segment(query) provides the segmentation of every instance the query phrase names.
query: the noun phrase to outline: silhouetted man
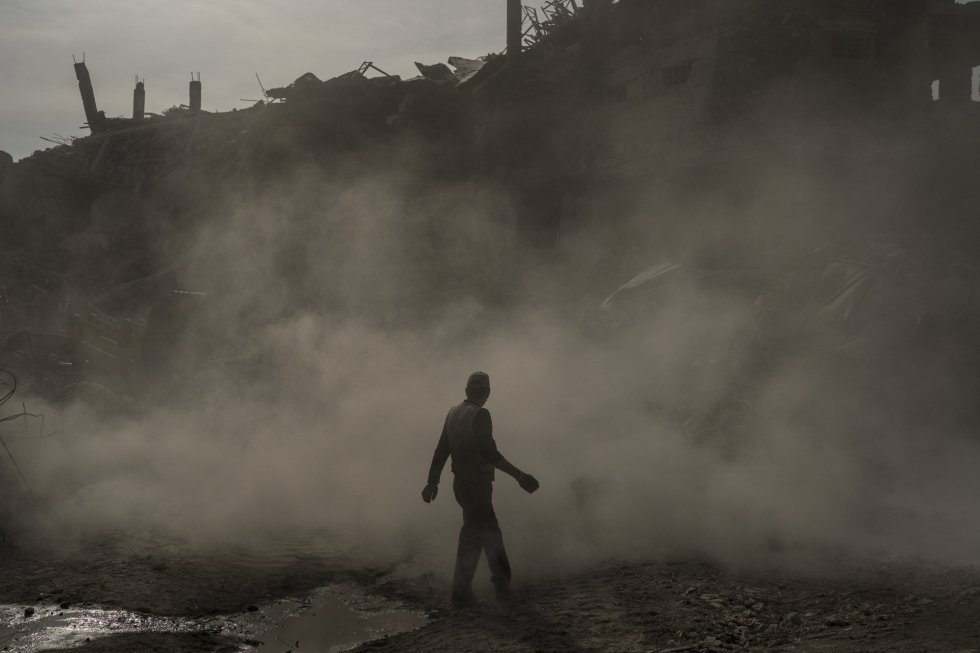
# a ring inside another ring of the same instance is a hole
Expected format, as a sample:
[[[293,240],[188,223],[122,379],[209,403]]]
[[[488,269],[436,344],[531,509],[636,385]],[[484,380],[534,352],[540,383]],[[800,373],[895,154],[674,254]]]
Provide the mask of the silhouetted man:
[[[435,499],[442,470],[448,458],[452,456],[453,488],[456,499],[463,511],[463,525],[460,533],[453,581],[452,600],[454,605],[465,606],[474,601],[471,585],[481,552],[485,551],[497,597],[504,600],[508,595],[511,576],[511,568],[504,546],[502,536],[492,504],[492,485],[496,468],[516,479],[525,492],[533,493],[540,485],[534,477],[519,470],[500,454],[493,439],[490,412],[483,407],[490,395],[489,377],[486,373],[476,372],[469,377],[466,388],[466,400],[449,411],[430,467],[427,484],[421,494],[426,504]]]

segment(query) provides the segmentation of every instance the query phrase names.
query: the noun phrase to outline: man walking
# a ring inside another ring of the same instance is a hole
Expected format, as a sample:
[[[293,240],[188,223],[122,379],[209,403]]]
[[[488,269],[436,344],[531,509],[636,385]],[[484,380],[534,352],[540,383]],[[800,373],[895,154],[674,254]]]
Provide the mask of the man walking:
[[[521,471],[500,454],[493,439],[490,412],[484,408],[490,393],[489,376],[481,371],[469,376],[466,387],[466,400],[449,410],[429,471],[427,484],[421,494],[427,504],[436,498],[440,476],[447,459],[452,456],[453,488],[456,499],[463,511],[463,525],[460,533],[452,589],[452,603],[457,606],[464,606],[475,602],[471,586],[481,552],[485,550],[497,599],[504,599],[508,596],[511,572],[501,533],[492,504],[492,485],[496,468],[517,479],[520,487],[531,494],[538,489],[539,483],[534,477]]]

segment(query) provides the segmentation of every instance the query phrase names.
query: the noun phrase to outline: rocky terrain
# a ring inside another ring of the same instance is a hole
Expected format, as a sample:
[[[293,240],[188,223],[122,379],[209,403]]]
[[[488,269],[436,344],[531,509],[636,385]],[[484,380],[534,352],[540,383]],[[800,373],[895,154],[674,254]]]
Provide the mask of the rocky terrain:
[[[276,557],[248,554],[193,555],[172,547],[144,546],[140,556],[124,552],[119,546],[89,549],[88,554],[41,560],[25,552],[7,552],[1,565],[5,580],[0,602],[90,604],[131,609],[146,615],[194,617],[211,621],[197,632],[124,634],[91,641],[79,651],[239,651],[258,645],[223,629],[222,617],[275,598],[300,595],[316,586],[340,581],[354,583],[370,594],[427,614],[429,622],[418,630],[369,642],[358,651],[578,651],[582,652],[861,651],[976,651],[980,646],[976,615],[980,609],[980,575],[973,569],[944,568],[915,562],[875,563],[823,556],[795,568],[731,570],[707,562],[665,561],[610,563],[562,577],[551,575],[521,581],[511,601],[497,605],[489,595],[475,608],[458,611],[449,607],[445,580],[381,569],[357,571],[296,543]],[[285,649],[273,641],[261,650]]]

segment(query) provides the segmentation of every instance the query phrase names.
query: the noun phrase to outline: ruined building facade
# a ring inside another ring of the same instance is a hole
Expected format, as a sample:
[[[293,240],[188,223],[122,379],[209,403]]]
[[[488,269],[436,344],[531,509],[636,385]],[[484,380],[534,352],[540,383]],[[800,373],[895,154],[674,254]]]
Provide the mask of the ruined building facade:
[[[935,211],[937,197],[972,196],[972,183],[963,173],[977,160],[973,150],[980,135],[980,116],[975,68],[980,65],[980,7],[947,0],[620,0],[590,0],[577,14],[552,26],[522,54],[515,73],[473,83],[493,87],[475,89],[478,139],[483,146],[517,156],[511,175],[527,188],[529,212],[543,217],[547,232],[562,232],[562,224],[594,211],[577,205],[579,195],[593,195],[597,184],[612,184],[608,199],[671,192],[694,183],[704,190],[715,176],[736,187],[759,186],[765,164],[813,178],[848,170],[842,185],[828,194],[845,196],[891,175],[935,191],[899,218],[891,204],[845,208],[811,205],[798,209],[829,214],[827,219],[886,232],[898,220]],[[960,207],[942,206],[947,221],[957,224],[958,240],[968,219]],[[508,97],[508,102],[492,102],[494,95]]]
[[[145,87],[137,80],[132,118],[107,118],[98,108],[85,62],[75,66],[91,134],[17,162],[0,154],[0,223],[11,258],[0,251],[0,271],[19,282],[0,290],[0,330],[66,324],[67,339],[100,348],[107,367],[168,360],[169,319],[206,291],[217,297],[230,293],[199,281],[222,248],[199,235],[200,226],[265,205],[276,220],[269,239],[287,241],[270,274],[283,282],[280,303],[285,313],[297,306],[359,307],[364,291],[384,298],[386,322],[439,313],[407,293],[388,293],[393,284],[380,281],[350,297],[341,281],[349,251],[305,252],[305,242],[334,242],[333,231],[357,231],[374,210],[393,213],[406,230],[425,234],[403,250],[427,300],[465,296],[509,297],[526,285],[520,261],[567,260],[582,277],[567,284],[574,296],[594,299],[655,263],[686,261],[701,271],[755,268],[771,279],[799,279],[826,267],[820,257],[864,266],[864,252],[913,251],[907,258],[956,266],[980,253],[975,171],[980,164],[980,120],[973,71],[980,58],[980,10],[947,0],[619,0],[552,1],[546,19],[509,0],[508,53],[431,65],[419,64],[420,77],[404,80],[369,63],[325,82],[308,72],[247,109],[220,114],[201,109],[201,79],[191,80],[189,107],[146,114]],[[466,255],[454,261],[445,234],[475,210],[487,221],[467,233]],[[347,187],[373,184],[371,196],[399,198],[389,205],[356,212]],[[108,316],[149,316],[144,335]],[[122,352],[105,351],[105,340]]]
[[[969,5],[959,5],[950,0],[696,0],[692,1],[626,0],[614,6],[608,32],[606,84],[613,99],[619,103],[615,113],[631,132],[644,123],[657,138],[733,120],[747,120],[735,129],[750,130],[753,122],[812,122],[852,120],[917,121],[937,100],[944,105],[969,106],[976,92],[973,68],[980,64],[980,11]]]
[[[701,220],[720,243],[774,239],[773,215],[801,243],[842,238],[864,241],[900,239],[924,231],[958,245],[980,241],[973,213],[980,135],[974,67],[980,63],[980,12],[975,5],[942,0],[554,0],[562,9],[534,26],[521,2],[508,0],[509,52],[473,60],[450,58],[455,74],[444,65],[420,66],[421,77],[404,81],[365,62],[359,69],[325,82],[308,73],[249,109],[223,114],[200,110],[200,80],[191,81],[191,107],[144,117],[145,89],[138,80],[132,119],[101,119],[84,63],[75,66],[93,135],[14,164],[0,162],[0,223],[28,249],[54,253],[51,242],[102,221],[130,224],[144,214],[191,222],[208,211],[217,186],[239,177],[266,179],[288,173],[290,161],[319,166],[325,176],[345,167],[351,153],[424,144],[418,155],[432,174],[503,188],[515,201],[509,216],[535,245],[569,247],[578,233],[600,239],[622,222],[642,218],[641,229],[662,235],[666,252],[678,247],[667,236],[677,222]]]

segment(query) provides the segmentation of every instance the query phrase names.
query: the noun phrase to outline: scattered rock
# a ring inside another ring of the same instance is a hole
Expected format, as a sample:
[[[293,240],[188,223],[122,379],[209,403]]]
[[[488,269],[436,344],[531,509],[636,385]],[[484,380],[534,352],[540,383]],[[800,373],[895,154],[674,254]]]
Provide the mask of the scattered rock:
[[[840,615],[830,615],[824,620],[824,624],[829,627],[846,627],[850,625],[850,623],[847,619]]]
[[[792,625],[797,626],[802,624],[802,618],[799,613],[795,612],[791,612],[784,616],[783,621],[788,624]]]

